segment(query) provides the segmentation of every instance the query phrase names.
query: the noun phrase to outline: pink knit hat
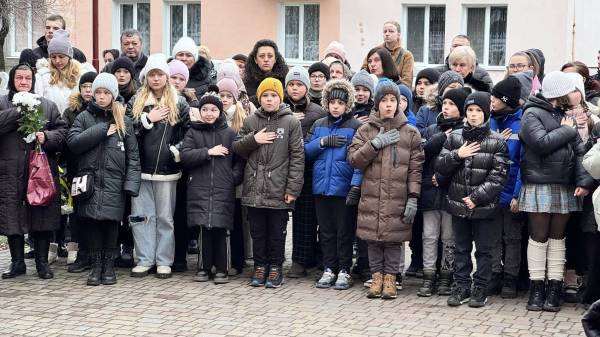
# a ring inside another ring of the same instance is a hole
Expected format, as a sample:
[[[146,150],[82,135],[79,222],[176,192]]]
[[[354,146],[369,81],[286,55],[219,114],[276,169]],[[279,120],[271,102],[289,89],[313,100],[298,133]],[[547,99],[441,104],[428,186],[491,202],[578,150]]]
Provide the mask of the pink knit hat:
[[[236,101],[239,97],[239,90],[237,85],[233,79],[229,78],[223,78],[217,83],[218,89],[219,87],[219,92],[225,91],[231,93],[234,97]]]
[[[189,71],[187,67],[182,61],[174,59],[168,64],[169,66],[170,75],[172,76],[177,74],[181,75],[185,78],[186,82],[189,80]]]
[[[329,54],[335,54],[341,57],[343,62],[347,61],[346,60],[346,53],[345,48],[340,42],[336,41],[332,41],[327,47],[324,52],[324,56],[326,56]]]

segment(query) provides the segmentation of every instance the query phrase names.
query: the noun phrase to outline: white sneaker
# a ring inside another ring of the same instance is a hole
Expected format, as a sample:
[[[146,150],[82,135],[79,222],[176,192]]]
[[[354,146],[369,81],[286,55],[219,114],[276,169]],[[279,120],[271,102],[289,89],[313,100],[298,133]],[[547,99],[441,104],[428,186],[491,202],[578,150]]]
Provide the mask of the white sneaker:
[[[48,260],[48,264],[50,265],[57,261],[58,257],[57,254],[58,244],[56,243],[50,243],[49,248]]]
[[[157,272],[156,277],[159,278],[163,279],[170,278],[171,276],[171,267],[169,266],[158,266],[157,268]]]
[[[371,288],[370,287],[372,283],[372,279],[371,278],[369,279],[363,283],[363,286],[367,288]]]
[[[143,277],[148,275],[148,271],[153,267],[149,266],[146,266],[138,265],[132,269],[130,275],[133,277]]]
[[[77,257],[78,249],[78,244],[74,242],[69,242],[67,245],[68,256],[67,257],[67,265],[73,264],[75,261]]]

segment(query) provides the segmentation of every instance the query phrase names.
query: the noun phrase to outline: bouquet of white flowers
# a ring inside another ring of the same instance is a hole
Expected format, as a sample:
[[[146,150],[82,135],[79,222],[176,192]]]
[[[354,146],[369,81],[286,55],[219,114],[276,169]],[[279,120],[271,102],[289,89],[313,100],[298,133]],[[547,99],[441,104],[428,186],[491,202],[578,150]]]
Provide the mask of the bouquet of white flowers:
[[[23,139],[28,143],[34,142],[36,132],[42,131],[47,121],[41,108],[40,107],[41,101],[39,95],[28,92],[18,92],[13,97],[12,102],[16,107],[18,112],[20,112],[22,116],[19,122],[19,126],[18,131],[27,136]]]

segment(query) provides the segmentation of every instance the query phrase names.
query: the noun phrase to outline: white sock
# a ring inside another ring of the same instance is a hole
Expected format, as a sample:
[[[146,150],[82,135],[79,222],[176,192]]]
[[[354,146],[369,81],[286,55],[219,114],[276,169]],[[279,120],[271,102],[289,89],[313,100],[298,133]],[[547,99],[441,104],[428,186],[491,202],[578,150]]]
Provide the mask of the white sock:
[[[535,281],[541,281],[545,280],[546,268],[546,256],[547,252],[548,242],[543,243],[535,241],[529,237],[527,251],[528,269],[529,267],[530,280]]]
[[[563,281],[564,276],[565,264],[565,256],[566,252],[565,243],[565,238],[559,240],[553,239],[548,239],[547,265],[548,275],[548,280],[554,280]]]

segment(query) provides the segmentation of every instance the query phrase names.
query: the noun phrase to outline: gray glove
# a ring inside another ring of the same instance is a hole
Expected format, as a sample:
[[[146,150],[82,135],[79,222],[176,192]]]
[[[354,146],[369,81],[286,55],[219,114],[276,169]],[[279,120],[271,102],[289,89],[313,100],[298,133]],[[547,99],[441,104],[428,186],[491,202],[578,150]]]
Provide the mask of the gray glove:
[[[400,139],[400,134],[397,129],[393,129],[387,132],[384,132],[384,128],[382,126],[379,133],[371,142],[372,146],[377,150],[379,150],[389,145],[397,143]]]
[[[417,198],[411,198],[413,197],[409,198],[408,199],[405,208],[404,214],[403,217],[403,222],[406,224],[412,224],[414,221],[417,212],[418,206]]]
[[[349,206],[354,206],[358,204],[360,199],[361,191],[360,187],[358,186],[352,186],[347,196],[346,201],[346,205]]]
[[[345,145],[347,141],[346,137],[345,136],[332,134],[332,135],[325,136],[320,139],[320,143],[321,147],[340,147]]]

